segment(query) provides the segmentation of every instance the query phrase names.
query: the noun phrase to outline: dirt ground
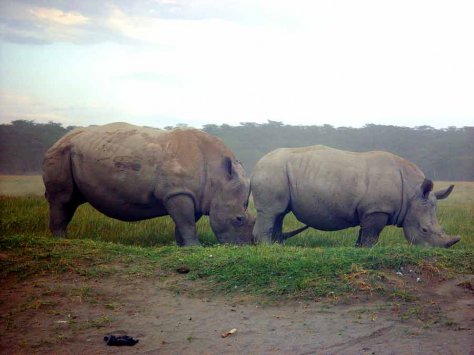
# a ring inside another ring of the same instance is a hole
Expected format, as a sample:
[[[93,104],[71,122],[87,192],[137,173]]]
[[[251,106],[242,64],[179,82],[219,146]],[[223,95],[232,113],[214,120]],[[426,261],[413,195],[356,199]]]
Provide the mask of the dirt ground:
[[[418,300],[400,302],[359,294],[341,300],[309,301],[265,301],[246,296],[214,296],[198,297],[189,292],[190,282],[180,275],[172,291],[167,280],[143,278],[117,274],[98,280],[92,280],[70,273],[52,277],[38,277],[29,281],[4,280],[0,293],[0,354],[69,353],[105,354],[109,353],[218,354],[226,353],[289,354],[474,354],[474,299],[472,275],[448,280],[422,283]],[[128,335],[138,338],[140,342],[132,347],[107,347],[102,337],[108,334]],[[224,338],[220,334],[234,328],[236,332]]]

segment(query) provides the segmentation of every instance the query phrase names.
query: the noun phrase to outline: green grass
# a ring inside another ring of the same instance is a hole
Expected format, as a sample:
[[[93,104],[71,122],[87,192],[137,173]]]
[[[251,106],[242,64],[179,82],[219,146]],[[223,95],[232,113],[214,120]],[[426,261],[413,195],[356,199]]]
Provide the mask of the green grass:
[[[290,240],[284,245],[238,247],[217,245],[207,219],[203,217],[197,225],[201,242],[207,247],[177,248],[174,242],[174,224],[168,216],[134,223],[121,222],[105,217],[86,204],[79,208],[69,228],[69,238],[60,240],[51,237],[48,230],[48,210],[45,198],[38,196],[0,196],[0,274],[2,278],[9,277],[28,278],[36,274],[72,271],[88,277],[100,278],[118,271],[150,277],[177,277],[176,269],[185,264],[191,272],[184,277],[190,280],[199,280],[195,286],[238,295],[261,295],[278,298],[285,297],[309,298],[348,294],[358,288],[362,290],[367,287],[380,293],[403,295],[405,290],[389,289],[382,281],[387,270],[395,271],[406,265],[433,265],[437,268],[457,273],[474,274],[474,183],[458,183],[453,196],[439,203],[438,217],[447,234],[460,234],[463,240],[450,249],[410,247],[405,240],[401,229],[393,227],[384,228],[379,244],[370,249],[353,248],[357,235],[357,228],[334,232],[322,232],[311,229]],[[290,214],[285,220],[285,230],[297,228],[301,224]],[[441,188],[448,183],[440,183],[436,188]]]
[[[45,190],[42,178],[40,175],[27,176],[17,175],[0,175],[0,195],[16,196],[33,195],[44,195]]]
[[[12,275],[25,279],[32,275],[44,273],[55,274],[67,271],[73,271],[84,276],[96,278],[104,277],[117,270],[114,265],[121,264],[120,272],[150,277],[168,277],[176,275],[175,270],[185,264],[191,271],[186,277],[192,280],[203,280],[207,286],[215,291],[226,293],[261,295],[275,298],[288,297],[305,298],[324,297],[332,294],[339,295],[352,292],[357,285],[355,281],[358,275],[365,276],[364,281],[382,293],[387,292],[384,287],[377,287],[378,279],[383,279],[383,270],[397,270],[406,265],[421,265],[428,262],[436,264],[438,268],[449,269],[462,273],[474,273],[474,249],[455,249],[451,250],[413,247],[402,245],[394,247],[377,247],[369,250],[344,247],[330,248],[312,248],[290,247],[278,245],[266,246],[247,246],[243,247],[218,245],[207,247],[180,248],[175,246],[165,246],[156,248],[127,246],[90,240],[61,240],[25,234],[4,237],[0,239],[0,249],[12,256],[10,260],[0,260],[2,278]]]

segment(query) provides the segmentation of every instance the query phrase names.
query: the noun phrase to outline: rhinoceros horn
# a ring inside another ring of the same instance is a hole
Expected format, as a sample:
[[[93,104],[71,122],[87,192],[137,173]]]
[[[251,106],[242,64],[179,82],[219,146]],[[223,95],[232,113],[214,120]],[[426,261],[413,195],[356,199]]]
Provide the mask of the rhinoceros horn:
[[[434,194],[436,198],[437,199],[439,200],[444,199],[448,197],[452,191],[454,187],[454,185],[450,185],[449,187],[443,190],[435,192]]]

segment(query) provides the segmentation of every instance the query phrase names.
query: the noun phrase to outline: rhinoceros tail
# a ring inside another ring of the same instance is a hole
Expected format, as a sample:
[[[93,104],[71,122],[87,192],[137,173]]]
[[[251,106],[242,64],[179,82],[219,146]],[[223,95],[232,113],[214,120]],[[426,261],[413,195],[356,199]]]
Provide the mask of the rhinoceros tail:
[[[282,233],[282,241],[284,241],[296,235],[309,228],[310,227],[306,225],[306,226],[299,228],[289,232]]]

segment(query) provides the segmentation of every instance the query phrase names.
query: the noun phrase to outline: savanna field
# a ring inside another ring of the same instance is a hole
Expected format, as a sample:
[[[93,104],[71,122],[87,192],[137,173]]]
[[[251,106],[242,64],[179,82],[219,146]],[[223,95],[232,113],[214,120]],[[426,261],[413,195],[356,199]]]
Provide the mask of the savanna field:
[[[311,299],[341,296],[360,290],[368,290],[386,296],[402,294],[396,287],[384,285],[384,272],[402,270],[407,266],[442,271],[448,274],[474,274],[474,182],[454,182],[455,189],[449,198],[438,203],[438,220],[449,235],[461,235],[461,241],[450,249],[409,247],[400,228],[385,227],[378,244],[370,249],[354,248],[359,228],[333,232],[323,232],[310,229],[287,241],[285,245],[236,247],[217,244],[206,217],[198,221],[198,233],[203,247],[177,248],[174,241],[174,225],[169,216],[131,223],[117,221],[100,214],[87,204],[80,206],[70,225],[67,239],[55,239],[49,234],[47,202],[42,195],[44,190],[40,176],[1,176],[0,181],[0,221],[1,278],[14,277],[24,279],[36,275],[73,271],[83,275],[95,277],[115,272],[111,265],[124,264],[127,272],[150,276],[160,270],[161,277],[174,273],[177,268],[184,266],[191,271],[185,276],[191,282],[196,279],[196,289],[204,289],[229,294],[235,293],[266,296],[272,299],[288,298]],[[302,226],[291,214],[285,218],[284,231]],[[448,186],[450,182],[436,182],[435,190]],[[255,214],[252,204],[249,209]]]

